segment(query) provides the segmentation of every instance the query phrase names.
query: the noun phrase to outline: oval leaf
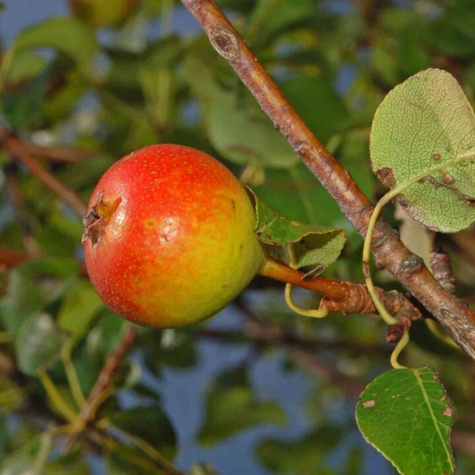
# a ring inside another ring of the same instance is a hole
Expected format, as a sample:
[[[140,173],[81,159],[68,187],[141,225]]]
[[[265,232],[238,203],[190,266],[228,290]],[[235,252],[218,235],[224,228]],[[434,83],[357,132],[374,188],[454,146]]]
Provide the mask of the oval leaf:
[[[58,314],[57,321],[62,330],[71,334],[73,338],[74,343],[78,342],[86,333],[97,313],[105,307],[90,283],[86,281],[81,281],[69,290],[63,302]]]
[[[165,457],[169,459],[173,458],[177,449],[176,433],[168,417],[159,406],[155,405],[149,407],[141,406],[129,408],[120,412],[112,414],[108,416],[111,423],[115,428],[120,430],[123,436],[132,438],[132,445],[137,441],[143,441],[156,449]]]
[[[78,20],[68,17],[53,17],[23,30],[16,38],[12,46],[13,53],[16,53],[31,48],[46,47],[50,47],[62,52],[78,62],[90,62],[98,51],[99,46],[93,32]]]
[[[263,243],[269,245],[269,252],[275,257],[289,265],[299,268],[315,268],[320,267],[322,270],[336,261],[340,254],[346,241],[345,231],[341,229],[307,224],[288,220],[274,211],[264,202],[254,195],[257,218],[256,235]]]
[[[268,424],[276,425],[281,427],[287,424],[286,412],[274,401],[262,401],[257,399],[250,385],[248,374],[246,369],[242,367],[237,367],[225,371],[219,375],[207,392],[205,403],[205,416],[198,433],[198,440],[204,446],[210,446],[220,442],[225,439],[235,436],[239,432],[259,425]]]
[[[475,219],[475,114],[457,81],[447,72],[435,69],[429,69],[411,77],[391,91],[386,97],[377,110],[372,124],[370,150],[373,170],[384,184],[392,188],[398,187],[421,175],[427,175],[404,188],[397,198],[411,216],[433,230],[444,232],[454,232],[468,227]],[[468,157],[454,165],[450,163],[461,157]]]
[[[35,314],[30,317],[24,322],[19,331],[16,341],[16,348],[19,368],[26,374],[31,375],[35,375],[41,370],[51,367],[59,358],[65,340],[65,336],[58,328],[49,314]]]
[[[214,147],[228,160],[241,165],[251,163],[266,167],[289,168],[298,162],[298,157],[284,138],[273,126],[271,122],[260,109],[240,99],[235,89],[224,89],[216,80],[211,69],[199,60],[193,59],[186,62],[184,68],[185,77],[195,92],[204,111],[204,119],[209,139]]]
[[[438,378],[437,372],[430,368],[396,369],[383,374],[368,385],[360,397],[356,411],[357,423],[365,439],[386,457],[403,475],[418,475],[423,473],[427,475],[453,474],[455,470],[455,463],[450,443],[450,433],[453,422],[454,413],[446,393]]]

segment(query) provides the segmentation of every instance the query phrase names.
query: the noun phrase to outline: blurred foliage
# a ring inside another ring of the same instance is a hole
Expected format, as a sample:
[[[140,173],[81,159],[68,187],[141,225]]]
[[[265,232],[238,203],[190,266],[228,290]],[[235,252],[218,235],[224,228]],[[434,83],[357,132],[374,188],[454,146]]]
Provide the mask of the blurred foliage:
[[[233,307],[207,324],[182,330],[139,329],[138,341],[113,380],[113,391],[105,394],[87,430],[66,451],[69,417],[78,413],[111,352],[117,349],[129,326],[100,302],[87,280],[80,273],[82,220],[7,150],[0,150],[0,285],[0,473],[171,473],[165,461],[174,462],[185,472],[195,474],[233,473],[233,457],[216,462],[211,451],[197,452],[199,446],[236,447],[249,436],[246,456],[255,473],[338,474],[392,473],[389,465],[364,443],[353,420],[357,397],[374,377],[389,368],[383,325],[373,317],[336,315],[319,322],[292,315],[285,307],[281,288],[258,279]],[[86,202],[98,178],[112,163],[130,151],[152,143],[179,143],[205,150],[221,160],[274,209],[288,219],[347,230],[349,240],[338,262],[324,272],[329,277],[361,282],[361,240],[327,194],[269,122],[231,70],[216,53],[180,3],[172,0],[141,0],[128,9],[128,16],[104,23],[84,14],[53,16],[19,31],[11,43],[2,43],[0,73],[0,127],[17,135],[22,143],[47,170]],[[431,66],[446,69],[456,77],[471,101],[475,88],[475,7],[472,0],[331,0],[220,0],[220,4],[307,123],[372,200],[384,193],[369,167],[369,129],[374,112],[386,93],[413,73]],[[412,345],[404,354],[407,364],[414,368],[429,363],[437,369],[455,406],[454,447],[460,473],[475,473],[474,366],[459,352],[429,337],[424,326],[415,327]],[[436,239],[450,252],[460,284],[456,292],[474,305],[474,229]],[[165,404],[168,377],[178,374],[184,383],[180,410],[187,415],[198,401],[200,421],[178,426],[172,403]],[[19,251],[31,259],[10,269],[3,250]],[[400,287],[385,272],[375,272],[376,281],[389,289]],[[313,294],[294,292],[304,304],[316,304]],[[212,369],[202,366],[213,342]],[[0,15],[8,14],[10,1],[0,2]],[[286,402],[285,397],[303,392],[303,399]],[[202,460],[189,460],[190,444]],[[274,368],[274,379],[261,369]],[[397,226],[389,206],[386,216]]]

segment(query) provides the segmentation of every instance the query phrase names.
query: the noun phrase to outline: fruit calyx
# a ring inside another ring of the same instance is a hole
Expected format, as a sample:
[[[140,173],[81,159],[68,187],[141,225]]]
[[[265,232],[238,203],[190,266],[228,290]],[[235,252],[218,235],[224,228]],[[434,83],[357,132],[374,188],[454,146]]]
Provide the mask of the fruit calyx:
[[[83,223],[85,228],[82,238],[82,244],[89,238],[94,248],[99,243],[104,232],[105,228],[122,200],[120,197],[112,201],[108,201],[104,200],[104,190],[99,195],[98,199],[95,205],[92,206],[90,210],[83,219]]]

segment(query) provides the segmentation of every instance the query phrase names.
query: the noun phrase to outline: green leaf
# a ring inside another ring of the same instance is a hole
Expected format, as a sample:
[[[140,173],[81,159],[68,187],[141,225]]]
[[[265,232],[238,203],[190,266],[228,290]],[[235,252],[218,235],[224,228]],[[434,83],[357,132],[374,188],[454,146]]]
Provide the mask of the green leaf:
[[[332,473],[329,469],[325,467],[324,458],[326,454],[337,446],[341,439],[341,431],[335,426],[323,426],[307,434],[299,440],[293,441],[286,441],[281,439],[271,438],[262,440],[258,445],[256,449],[256,455],[259,460],[265,467],[274,472],[283,474],[298,473],[316,473],[317,469],[319,474]]]
[[[66,454],[47,464],[44,473],[51,475],[65,475],[69,474],[80,475],[90,475],[92,472],[88,466],[84,456],[83,450],[77,449],[73,451],[70,451]]]
[[[15,335],[24,320],[34,312],[41,310],[46,302],[46,298],[40,287],[35,284],[34,277],[28,267],[20,265],[11,272],[9,278],[7,293],[0,305],[0,315],[3,324],[11,334]],[[28,298],[24,297],[28,294]]]
[[[248,35],[251,39],[254,47],[258,44],[265,43],[270,40],[277,38],[279,33],[290,26],[307,19],[315,11],[315,5],[313,0],[259,0],[251,15]]]
[[[26,262],[18,266],[10,272],[7,293],[0,303],[0,318],[8,331],[15,336],[25,320],[31,315],[44,309],[47,304],[62,294],[69,284],[69,278],[78,275],[78,262],[72,259],[45,258]]]
[[[286,414],[278,404],[272,401],[261,402],[256,399],[248,382],[247,374],[240,367],[236,371],[226,370],[217,380],[207,393],[205,404],[205,419],[198,433],[198,439],[202,445],[209,446],[233,436],[240,431],[262,424],[271,424],[283,427],[287,422]]]
[[[40,371],[52,367],[59,357],[65,340],[65,335],[58,329],[50,315],[43,313],[33,315],[24,322],[19,331],[15,342],[18,364],[21,371],[28,375],[35,375]]]
[[[241,165],[251,163],[270,167],[287,168],[293,165],[298,161],[298,157],[284,138],[273,126],[271,122],[252,100],[246,101],[238,96],[236,88],[228,89],[223,88],[216,80],[211,69],[206,66],[199,60],[193,58],[186,62],[184,68],[185,77],[197,95],[204,112],[204,120],[209,139],[214,147],[228,160]]]
[[[156,464],[154,463],[145,456],[143,452],[125,443],[114,443],[114,445],[108,447],[105,453],[105,458],[108,475],[122,475],[126,473],[129,475],[166,475],[168,472],[158,469]]]
[[[23,30],[16,38],[12,45],[10,53],[16,54],[24,50],[32,48],[47,47],[53,48],[67,55],[79,63],[90,63],[99,49],[99,45],[92,31],[75,18],[69,17],[53,17]]]
[[[6,414],[12,412],[19,408],[24,402],[26,395],[24,389],[17,386],[12,382],[0,375],[0,414]],[[0,455],[1,457],[1,450]]]
[[[455,470],[455,462],[450,444],[450,433],[453,422],[454,413],[447,395],[434,370],[427,368],[416,369],[396,369],[383,374],[368,385],[360,397],[356,411],[357,423],[365,439],[386,457],[403,475],[418,475],[423,473],[427,475],[453,474]]]
[[[37,76],[45,69],[47,62],[45,58],[38,54],[30,51],[25,51],[13,56],[6,72],[4,79],[4,81],[15,83],[31,79]]]
[[[0,465],[0,475],[18,474],[39,475],[43,475],[48,456],[52,448],[53,440],[53,436],[52,432],[46,432],[33,438],[25,445],[7,457]]]
[[[384,184],[391,188],[402,187],[397,199],[411,216],[433,230],[444,232],[454,232],[468,227],[475,219],[475,118],[473,110],[458,83],[449,73],[441,70],[429,69],[411,77],[388,94],[377,110],[372,124],[370,150],[373,170]]]
[[[7,120],[10,127],[14,129],[24,131],[40,123],[42,118],[43,106],[47,85],[50,79],[50,75],[47,70],[41,74],[4,97],[1,105],[1,109]]]
[[[314,76],[302,75],[285,82],[280,86],[282,91],[309,128],[312,130],[322,143],[326,143],[334,134],[340,131],[349,119],[349,114],[343,101],[336,93],[328,80],[322,76]]]
[[[124,410],[117,413],[108,415],[110,422],[113,426],[121,431],[122,435],[132,437],[132,445],[137,441],[143,441],[155,449],[167,459],[172,459],[175,455],[177,448],[177,440],[175,431],[168,417],[159,406],[155,405],[148,407],[135,407]]]
[[[159,337],[155,331],[142,335],[141,340],[146,345],[147,349],[145,360],[146,365],[153,373],[158,373],[163,366],[170,366],[177,369],[190,368],[197,364],[198,360],[198,354],[193,339],[187,329],[169,329],[163,330]]]
[[[81,281],[69,290],[62,304],[57,317],[57,323],[64,331],[70,333],[74,340],[77,341],[83,337],[89,328],[94,318],[105,306],[91,285],[88,281]]]
[[[452,58],[463,59],[471,57],[475,50],[475,34],[473,26],[475,23],[475,13],[471,0],[459,0],[447,3],[445,15],[442,16],[431,25],[432,41],[434,45],[441,53],[446,54]]]
[[[346,240],[345,232],[341,229],[331,228],[290,221],[276,213],[261,200],[254,196],[256,205],[257,222],[256,229],[256,236],[264,243],[270,246],[271,253],[285,262],[299,268],[320,266],[326,268],[337,260],[342,250]]]

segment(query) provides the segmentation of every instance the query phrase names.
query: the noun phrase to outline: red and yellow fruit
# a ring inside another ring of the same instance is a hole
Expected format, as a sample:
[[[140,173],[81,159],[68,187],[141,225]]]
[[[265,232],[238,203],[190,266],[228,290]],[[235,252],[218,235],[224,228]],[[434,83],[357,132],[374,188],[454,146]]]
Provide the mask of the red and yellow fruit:
[[[171,328],[196,323],[211,316],[224,307],[244,289],[263,264],[264,252],[254,233],[256,221],[255,212],[246,192],[237,179],[219,162],[207,154],[188,147],[173,145],[154,145],[134,152],[115,163],[102,177],[91,196],[85,221],[84,245],[87,269],[92,283],[103,300],[116,312],[135,323],[163,328]]]

